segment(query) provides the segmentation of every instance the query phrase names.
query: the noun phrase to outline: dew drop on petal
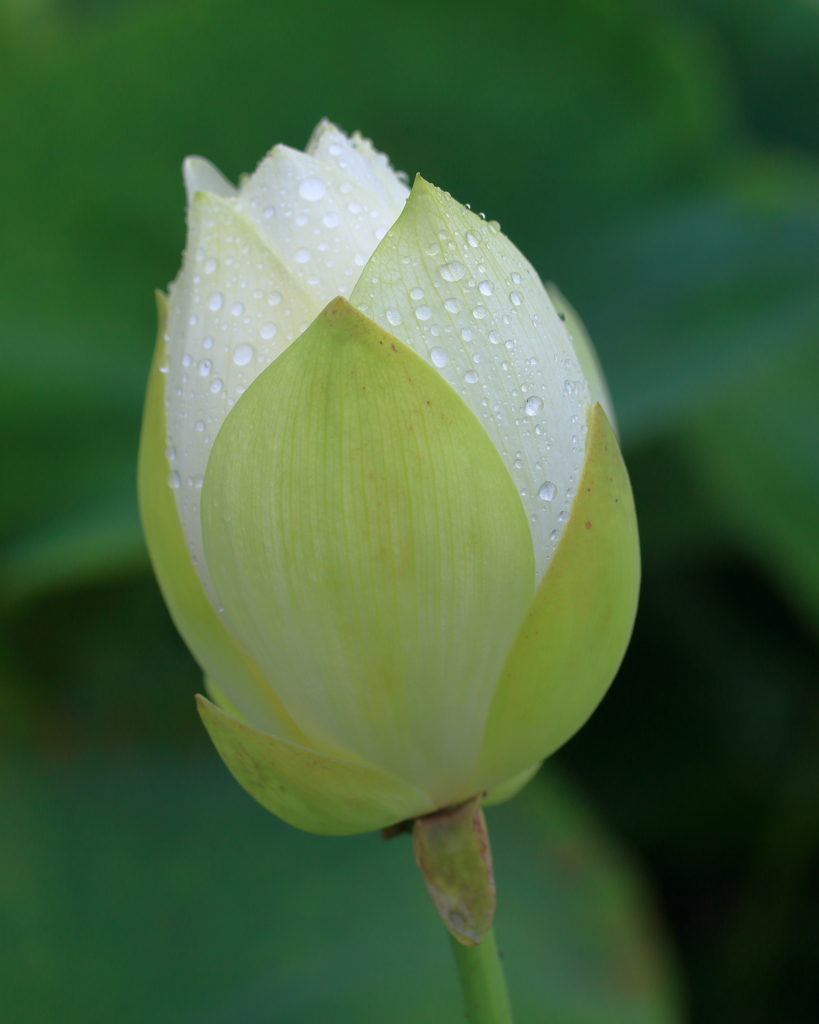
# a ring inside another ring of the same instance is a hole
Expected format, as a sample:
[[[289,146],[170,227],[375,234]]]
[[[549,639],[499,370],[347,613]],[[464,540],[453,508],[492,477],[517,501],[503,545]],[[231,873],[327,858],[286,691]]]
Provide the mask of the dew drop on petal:
[[[479,246],[480,242],[480,236],[477,234],[467,230],[465,238],[471,247],[475,248]]]
[[[204,270],[206,274],[211,274],[216,270],[217,266],[217,260],[214,258],[210,258],[206,260],[204,266]]]
[[[547,481],[541,485],[538,493],[541,500],[546,501],[552,501],[554,497],[556,490],[554,483]]]
[[[421,300],[424,296],[424,291],[420,288],[414,288],[410,293],[410,297],[414,300]]]
[[[510,301],[516,306],[521,306],[521,296],[516,292],[514,291],[510,293]]]
[[[208,305],[209,309],[213,311],[218,311],[222,306],[225,298],[221,292],[214,292],[209,296]]]
[[[457,261],[453,261],[441,267],[440,270],[441,277],[448,282],[453,282],[462,279],[466,272],[463,264]]]
[[[402,319],[400,311],[393,307],[387,309],[385,314],[388,321],[391,325],[396,326],[401,325]]]
[[[432,349],[430,354],[432,362],[436,367],[441,368],[445,367],[449,361],[449,357],[445,349],[439,346]]]
[[[254,354],[253,346],[247,343],[243,343],[237,346],[233,354],[233,363],[238,366],[243,366],[248,364],[251,360]]]
[[[210,359],[205,359],[200,362],[199,368],[199,372],[202,377],[207,377],[210,373],[212,369],[212,363]]]
[[[488,336],[491,343],[497,346],[501,341],[501,336],[500,332],[496,330],[490,331]]]
[[[170,488],[177,489],[181,486],[181,480],[179,472],[175,470],[170,472],[167,477],[167,483]]]
[[[296,250],[295,255],[296,262],[303,264],[309,261],[311,257],[311,251],[305,248],[300,248]]]
[[[260,336],[265,339],[270,339],[274,337],[277,331],[276,323],[271,322],[265,322],[260,329]]]
[[[494,290],[494,286],[491,281],[485,280],[479,283],[479,289],[484,296],[488,296],[492,294]]]
[[[306,200],[312,202],[319,200],[324,196],[326,191],[324,183],[318,178],[314,177],[310,177],[303,180],[299,187],[299,195]]]
[[[426,321],[430,319],[432,315],[432,309],[426,305],[422,305],[416,308],[415,313],[418,320],[422,321]]]
[[[445,301],[444,306],[447,311],[451,313],[457,313],[461,308],[461,304],[458,300],[453,298],[450,298]]]
[[[232,305],[231,309],[231,313],[235,316],[240,316],[244,311],[244,306],[241,302],[237,302]]]
[[[322,222],[325,227],[334,228],[340,223],[340,215],[336,212],[332,211],[325,214],[322,219]]]
[[[533,416],[540,412],[543,408],[543,401],[538,395],[533,395],[528,398],[525,404],[525,411],[528,416]]]
[[[469,370],[465,375],[465,379],[467,383],[475,383],[478,381],[479,377],[478,373],[473,370]]]
[[[222,380],[216,377],[211,383],[209,389],[211,393],[216,394],[222,390],[223,384]]]
[[[281,303],[282,297],[280,293],[274,290],[268,297],[268,305],[275,306]]]
[[[475,319],[482,319],[486,317],[487,311],[485,307],[481,305],[479,305],[472,310],[472,314]]]

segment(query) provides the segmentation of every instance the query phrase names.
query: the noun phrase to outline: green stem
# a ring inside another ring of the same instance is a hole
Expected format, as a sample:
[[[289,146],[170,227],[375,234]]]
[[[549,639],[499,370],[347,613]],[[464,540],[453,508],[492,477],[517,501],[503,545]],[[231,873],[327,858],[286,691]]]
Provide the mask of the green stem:
[[[493,932],[490,928],[480,945],[466,946],[450,935],[453,951],[460,978],[467,1020],[472,1024],[512,1024],[512,1014],[503,971]]]

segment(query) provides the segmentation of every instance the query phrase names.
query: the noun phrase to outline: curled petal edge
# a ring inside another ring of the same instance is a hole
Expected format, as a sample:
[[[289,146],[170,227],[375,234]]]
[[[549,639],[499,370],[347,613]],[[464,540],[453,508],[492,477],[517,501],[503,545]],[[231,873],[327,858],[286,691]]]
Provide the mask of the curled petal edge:
[[[293,826],[315,834],[347,835],[385,828],[398,822],[430,813],[436,809],[428,796],[414,786],[381,770],[317,751],[263,732],[228,715],[204,697],[196,695],[200,716],[220,756],[239,784],[264,807]]]

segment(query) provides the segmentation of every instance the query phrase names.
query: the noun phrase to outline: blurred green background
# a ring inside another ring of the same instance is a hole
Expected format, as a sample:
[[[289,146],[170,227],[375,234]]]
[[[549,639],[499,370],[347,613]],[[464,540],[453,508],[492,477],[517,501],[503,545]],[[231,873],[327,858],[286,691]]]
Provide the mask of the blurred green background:
[[[320,116],[369,135],[399,168],[422,174],[494,220],[583,313],[611,382],[641,522],[645,578],[635,637],[619,677],[597,714],[519,799],[490,813],[501,898],[498,928],[521,1024],[670,1024],[675,1021],[798,1024],[819,1020],[819,12],[813,0],[553,0],[286,3],[270,0],[0,0],[0,458],[0,1019],[11,1024],[454,1021],[460,1014],[447,945],[403,840],[327,840],[296,833],[259,809],[226,775],[193,712],[199,673],[171,625],[148,566],[135,506],[134,471],[142,397],[155,329],[152,291],[176,275],[184,240],[182,157],[201,152],[236,181],[278,140],[302,149]]]

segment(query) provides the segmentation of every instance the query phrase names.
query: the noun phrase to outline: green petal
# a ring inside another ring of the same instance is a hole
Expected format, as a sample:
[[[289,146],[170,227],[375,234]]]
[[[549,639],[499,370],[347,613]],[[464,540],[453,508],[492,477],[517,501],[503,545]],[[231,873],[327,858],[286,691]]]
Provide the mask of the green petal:
[[[477,758],[495,682],[534,591],[533,551],[524,512],[514,484],[482,426],[446,382],[410,350],[340,298],[335,299],[294,344],[256,379],[226,420],[214,445],[203,489],[202,514],[206,560],[231,625],[315,747],[363,759],[425,790],[440,807],[467,782]]]
[[[428,797],[418,789],[380,770],[312,750],[292,742],[269,735],[228,715],[202,696],[197,701],[201,717],[222,759],[238,782],[263,806],[290,824],[306,831],[325,835],[347,835],[374,830],[431,812],[434,808]]]
[[[216,685],[242,714],[276,736],[300,740],[303,736],[290,719],[256,665],[229,634],[217,616],[192,565],[180,524],[173,491],[168,485],[170,466],[166,457],[165,388],[165,327],[167,304],[165,297],[158,292],[159,334],[149,379],[140,443],[138,477],[140,512],[149,551],[159,584],[175,624],[202,668],[213,678]]]
[[[488,807],[502,803],[512,798],[533,778],[543,764],[540,761],[502,783],[494,786],[486,792],[481,802],[483,806]]]
[[[604,695],[618,669],[631,634],[637,604],[640,571],[639,548],[635,511],[628,475],[613,432],[599,403],[590,416],[586,460],[568,525],[507,660],[492,703],[479,767],[474,782],[477,788],[489,787],[551,754],[582,726]]]
[[[583,438],[577,426],[585,419],[591,398],[569,337],[533,267],[505,235],[418,175],[403,212],[377,248],[352,293],[351,303],[408,345],[459,392],[487,432],[519,490],[533,540],[539,582],[555,549],[554,531],[561,529],[561,514],[566,514],[583,465]]]
[[[581,319],[572,305],[568,302],[554,283],[546,282],[545,288],[558,314],[564,323],[581,368],[588,384],[593,401],[600,403],[614,431],[618,434],[613,404],[596,350]]]

